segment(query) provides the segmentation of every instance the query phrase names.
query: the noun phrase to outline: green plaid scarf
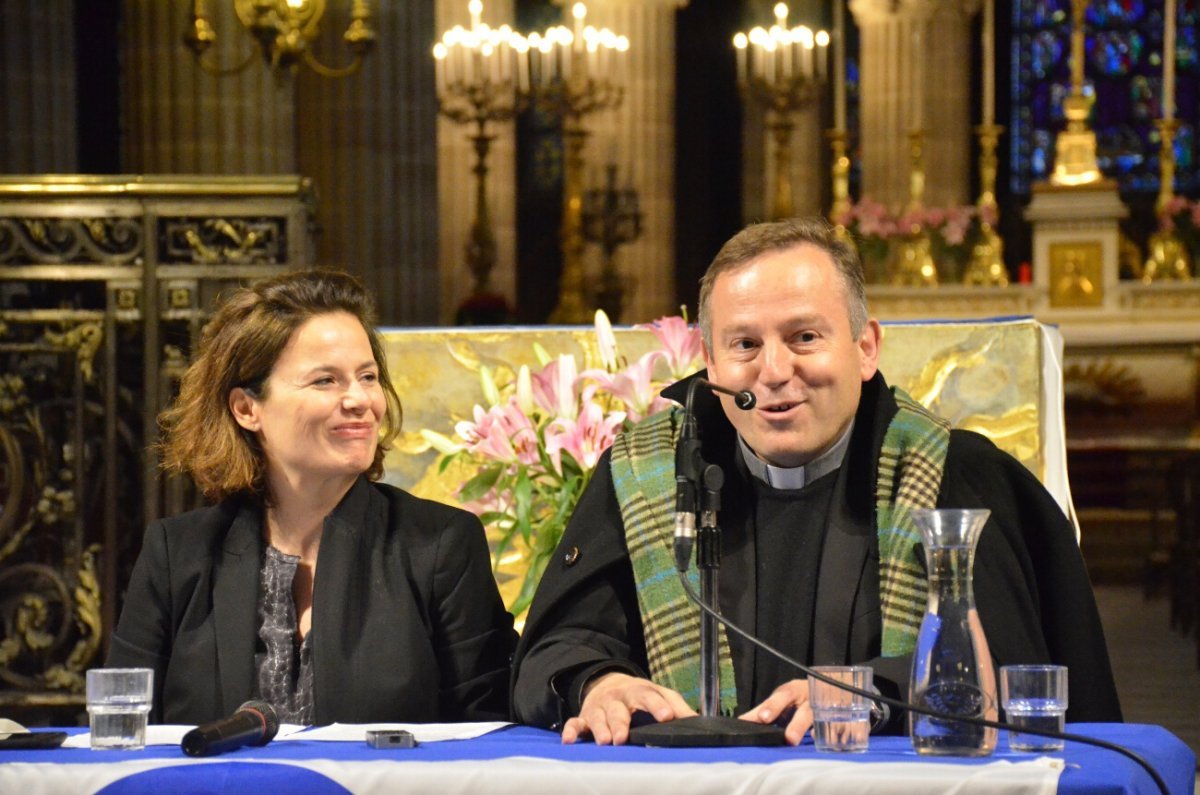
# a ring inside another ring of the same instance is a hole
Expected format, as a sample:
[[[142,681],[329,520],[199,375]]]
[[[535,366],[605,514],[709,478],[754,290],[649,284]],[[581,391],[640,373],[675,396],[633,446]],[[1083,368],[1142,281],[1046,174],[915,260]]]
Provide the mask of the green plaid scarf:
[[[894,387],[892,391],[899,409],[887,428],[880,451],[876,487],[876,518],[880,560],[880,597],[882,616],[882,657],[901,656],[913,652],[926,604],[927,584],[924,567],[919,562],[921,534],[912,517],[913,509],[936,508],[949,442],[950,423],[931,413],[902,390]]]
[[[677,408],[652,416],[615,440],[612,448],[611,469],[634,573],[652,681],[678,691],[694,710],[700,707],[700,611],[691,605],[678,579],[673,550],[675,475],[674,449],[683,410]],[[731,715],[736,707],[736,684],[725,628],[718,625],[720,699],[721,713]],[[687,575],[698,590],[699,574],[693,566]]]
[[[654,682],[678,691],[694,709],[699,705],[699,611],[690,605],[676,575],[673,552],[674,506],[674,448],[683,411],[678,408],[653,416],[617,438],[612,448],[611,469],[637,588],[651,675]],[[883,617],[883,656],[898,656],[912,652],[926,602],[925,574],[917,559],[920,534],[912,520],[912,509],[935,506],[949,439],[949,424],[924,409],[899,388],[892,388],[899,410],[888,427],[881,450],[876,493],[878,536],[881,556],[880,595]],[[725,629],[718,627],[721,712],[731,715],[736,706],[736,685]],[[693,568],[689,574],[695,584],[699,575]]]

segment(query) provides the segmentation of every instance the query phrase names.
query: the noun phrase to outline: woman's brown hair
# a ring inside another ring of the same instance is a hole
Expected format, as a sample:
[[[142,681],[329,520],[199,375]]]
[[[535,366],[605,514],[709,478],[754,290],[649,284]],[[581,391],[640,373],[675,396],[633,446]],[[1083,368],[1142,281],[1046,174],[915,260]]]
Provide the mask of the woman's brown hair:
[[[159,423],[164,435],[160,450],[165,471],[190,474],[204,495],[214,501],[242,492],[266,500],[266,459],[256,436],[237,425],[228,404],[231,391],[239,386],[258,397],[265,397],[266,380],[297,329],[314,316],[343,311],[356,317],[368,335],[387,405],[381,424],[381,437],[367,476],[374,481],[382,475],[384,456],[400,430],[402,414],[399,398],[389,376],[382,342],[375,328],[376,318],[374,304],[359,281],[344,272],[314,270],[286,273],[240,288],[223,298],[201,334],[198,353],[181,380],[179,395],[171,407],[160,414]]]

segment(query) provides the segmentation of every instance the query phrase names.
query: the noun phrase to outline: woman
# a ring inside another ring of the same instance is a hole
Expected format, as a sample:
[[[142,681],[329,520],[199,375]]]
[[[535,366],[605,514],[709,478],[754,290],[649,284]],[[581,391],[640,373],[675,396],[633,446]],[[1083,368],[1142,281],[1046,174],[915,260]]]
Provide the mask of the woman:
[[[248,698],[261,698],[274,705],[282,721],[305,724],[389,721],[422,722],[507,718],[508,660],[517,638],[493,581],[483,529],[474,515],[377,483],[387,445],[398,434],[401,414],[368,298],[359,283],[347,274],[313,271],[279,276],[239,290],[222,303],[202,334],[198,356],[183,378],[177,403],[162,415],[164,468],[189,473],[214,505],[150,525],[112,642],[107,665],[151,667],[155,672],[154,721],[195,725],[230,714]]]

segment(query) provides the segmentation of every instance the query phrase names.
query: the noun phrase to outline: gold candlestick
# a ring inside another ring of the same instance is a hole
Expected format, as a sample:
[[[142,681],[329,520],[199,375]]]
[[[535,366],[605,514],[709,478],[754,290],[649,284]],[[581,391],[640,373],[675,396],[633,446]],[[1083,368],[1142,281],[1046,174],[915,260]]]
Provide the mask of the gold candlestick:
[[[972,248],[971,257],[963,276],[963,283],[968,285],[989,286],[1007,286],[1010,280],[1003,259],[1003,242],[990,223],[989,217],[998,217],[998,206],[995,193],[998,164],[996,152],[999,137],[1005,128],[989,123],[974,128],[980,142],[980,171],[981,191],[976,203],[981,219],[981,238]]]
[[[918,128],[909,132],[910,156],[910,194],[906,212],[913,217],[908,233],[900,246],[892,276],[892,283],[897,286],[936,287],[938,283],[937,268],[932,256],[932,242],[928,233],[919,219],[924,207],[925,170],[923,161],[924,131]]]
[[[775,188],[772,210],[772,219],[777,220],[794,216],[794,206],[791,182],[791,152],[790,143],[794,124],[789,114],[777,114],[768,125],[774,138]]]
[[[1190,280],[1192,273],[1190,258],[1186,247],[1174,229],[1160,229],[1151,236],[1148,245],[1148,256],[1143,266],[1142,279],[1145,283],[1164,280]],[[1173,195],[1175,165],[1173,142],[1180,125],[1177,119],[1165,118],[1154,122],[1160,133],[1160,188],[1156,203],[1156,210],[1160,219],[1167,214]]]
[[[584,163],[583,152],[589,134],[576,117],[564,130],[564,168],[563,215],[561,231],[561,246],[563,258],[559,301],[549,318],[551,323],[577,324],[586,322],[589,315],[584,293],[585,281],[583,258],[585,243],[582,231],[582,210],[584,175]]]
[[[923,159],[924,135],[924,130],[918,128],[910,131],[908,135],[909,141],[910,163],[910,194],[906,212],[914,213],[922,211],[924,207],[923,200],[925,185],[925,175]]]
[[[831,169],[833,199],[830,211],[830,220],[838,227],[840,235],[845,232],[841,220],[851,211],[851,204],[849,187],[850,159],[847,154],[848,144],[848,136],[846,130],[838,128],[826,132],[833,153]]]
[[[1084,16],[1089,0],[1072,0],[1072,36],[1071,68],[1072,90],[1070,95],[1063,100],[1063,112],[1067,119],[1066,129],[1059,132],[1056,141],[1055,169],[1050,179],[1052,184],[1063,186],[1074,186],[1095,183],[1102,179],[1096,156],[1096,136],[1086,122],[1095,99],[1083,93],[1084,61]]]

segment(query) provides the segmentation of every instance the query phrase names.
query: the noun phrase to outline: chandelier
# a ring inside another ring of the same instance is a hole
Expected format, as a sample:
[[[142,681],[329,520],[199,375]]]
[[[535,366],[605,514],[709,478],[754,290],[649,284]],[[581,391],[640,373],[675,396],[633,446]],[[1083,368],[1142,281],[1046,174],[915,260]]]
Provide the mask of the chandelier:
[[[301,61],[315,72],[326,77],[344,77],[357,71],[375,42],[375,33],[370,26],[371,10],[368,0],[353,0],[350,22],[342,38],[353,57],[349,64],[339,67],[329,67],[319,61],[309,47],[319,34],[319,27],[326,9],[326,0],[231,0],[238,18],[256,40],[263,57],[272,69],[293,71]],[[244,60],[231,66],[222,66],[214,63],[205,55],[218,36],[211,25],[208,0],[193,0],[192,23],[184,35],[184,42],[193,52],[201,67],[212,74],[229,75],[241,72],[255,59],[253,49]]]

